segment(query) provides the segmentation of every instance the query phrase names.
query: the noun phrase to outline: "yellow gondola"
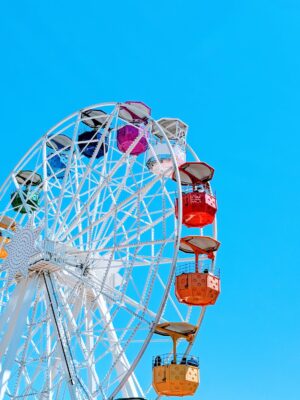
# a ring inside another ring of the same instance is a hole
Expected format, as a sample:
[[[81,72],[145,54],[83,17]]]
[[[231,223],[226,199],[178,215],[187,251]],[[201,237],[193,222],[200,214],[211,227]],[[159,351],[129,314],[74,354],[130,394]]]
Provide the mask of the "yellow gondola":
[[[191,343],[197,330],[197,327],[187,323],[172,323],[164,323],[157,326],[155,332],[160,335],[172,337],[173,345],[173,355],[157,356],[153,359],[153,387],[158,395],[165,396],[183,396],[194,395],[199,385],[200,378],[199,373],[199,363],[197,358],[190,356],[177,354],[177,341],[180,339],[185,339]]]

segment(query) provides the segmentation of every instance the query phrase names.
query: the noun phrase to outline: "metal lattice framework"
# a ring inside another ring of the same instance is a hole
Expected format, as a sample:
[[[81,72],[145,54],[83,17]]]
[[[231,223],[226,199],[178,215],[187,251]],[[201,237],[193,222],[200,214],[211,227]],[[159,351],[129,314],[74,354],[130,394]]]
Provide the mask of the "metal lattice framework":
[[[168,147],[172,161],[172,169],[180,182],[178,168],[172,146],[162,127],[150,117],[145,120],[141,132],[125,152],[119,151],[116,132],[123,126],[132,124],[120,114],[121,103],[106,103],[96,105],[71,115],[40,138],[14,169],[0,190],[0,217],[9,221],[2,231],[9,244],[2,240],[1,249],[7,248],[8,256],[0,266],[0,399],[111,399],[120,394],[124,397],[154,396],[151,385],[151,357],[160,349],[165,353],[166,339],[156,339],[153,334],[156,325],[164,321],[175,320],[201,324],[205,311],[181,305],[176,300],[172,286],[176,263],[191,261],[190,257],[178,253],[181,230],[181,212],[176,220],[174,212],[174,198],[178,197],[181,210],[181,185],[170,179],[170,170],[161,168],[160,172],[155,174],[147,167],[147,152],[136,156],[130,154],[143,135],[159,169],[161,160],[155,153],[155,138],[152,130],[159,130],[164,145]],[[79,142],[80,135],[87,131],[99,135],[92,152],[87,158],[85,151],[94,139]],[[96,127],[86,126],[92,119],[85,111],[102,110],[101,124]],[[59,159],[63,166],[53,169],[53,159]],[[55,138],[68,138],[54,147]],[[191,150],[187,150],[190,158],[197,160],[197,156]],[[182,352],[190,350],[183,342]],[[25,172],[20,180],[20,170]],[[97,156],[103,148],[103,156]]]

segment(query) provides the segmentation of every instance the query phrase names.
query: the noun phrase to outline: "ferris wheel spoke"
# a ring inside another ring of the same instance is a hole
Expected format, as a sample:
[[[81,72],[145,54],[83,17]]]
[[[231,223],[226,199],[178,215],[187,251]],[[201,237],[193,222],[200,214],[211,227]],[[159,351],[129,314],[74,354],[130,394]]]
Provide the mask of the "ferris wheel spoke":
[[[142,219],[144,214],[145,212],[145,214],[148,219],[148,223],[152,224],[151,223],[153,222],[149,211],[151,203],[151,202],[152,201],[157,198],[158,194],[161,189],[160,185],[152,195],[152,200],[146,204],[146,198],[147,196],[145,194],[141,200],[142,204],[144,208],[144,213],[141,210],[140,214],[140,218]],[[136,178],[134,174],[133,177],[133,178],[137,187],[142,183],[142,181],[138,182],[137,183]],[[144,171],[143,172],[143,176],[142,174],[143,182],[145,182]]]
[[[104,206],[110,197],[110,193],[108,185],[106,185],[102,193],[102,196],[99,195],[96,200],[95,205],[94,211],[93,212],[92,223],[94,223],[100,216],[105,214],[104,210]],[[103,184],[103,180],[101,180],[100,184]],[[96,233],[95,231],[95,235],[96,237]]]
[[[130,196],[129,197],[113,207],[111,209],[106,215],[100,218],[89,226],[89,227],[82,231],[82,234],[95,227],[106,220],[107,219],[117,211],[123,207],[138,196],[144,195],[146,193],[153,187],[156,182],[160,180],[159,176],[155,178],[152,181],[141,188],[135,193]],[[73,222],[70,226],[67,232],[67,234],[71,232],[76,226],[76,222]],[[81,235],[75,235],[73,238],[75,240]],[[61,235],[61,240],[65,240],[65,235],[63,235],[62,237]],[[79,218],[80,217],[82,212],[75,217]],[[90,202],[83,207],[85,208],[88,206]]]
[[[107,221],[106,219],[106,224],[104,223],[101,225],[99,225],[100,229],[98,234],[95,238],[94,237],[91,243],[91,249],[99,248],[100,237],[101,238],[107,236],[109,231],[112,226],[112,225],[116,225],[116,224],[119,220],[117,217],[116,213],[113,217],[112,215]],[[110,230],[113,232],[115,232],[114,228]],[[115,233],[111,236],[114,237]]]
[[[95,393],[100,384],[96,369],[95,360],[95,356],[92,350],[94,346],[94,336],[93,331],[94,333],[93,315],[91,309],[89,308],[90,309],[85,309],[85,322],[86,328],[89,332],[89,335],[87,337],[87,351],[89,355],[88,361],[89,363],[89,369],[90,373],[88,375],[88,387],[91,394]]]
[[[56,217],[57,211],[55,208],[55,199],[51,198],[49,195],[49,193],[48,193],[44,196],[47,198],[48,206],[52,211],[53,213],[53,217]],[[63,222],[60,216],[58,220],[61,226]],[[63,228],[64,232],[65,232],[67,228],[67,226],[66,226]],[[71,236],[68,236],[69,239],[71,239]],[[48,214],[49,216],[49,212],[48,210]]]
[[[128,211],[122,211],[126,214],[124,216],[118,223],[115,227],[114,231],[109,235],[104,235],[106,238],[104,242],[98,244],[102,247],[105,247],[113,237],[117,238],[119,236],[124,234],[119,234],[115,232],[118,231],[120,227],[123,227],[125,223],[130,217],[134,217],[133,212],[136,208],[136,204],[134,202],[132,206]],[[142,201],[145,211],[145,215],[147,216],[149,221],[143,221],[143,222],[152,224],[152,220],[151,215],[148,210],[147,207],[149,207],[149,203],[147,206],[144,201],[143,199]],[[96,245],[97,245],[102,233],[102,231],[101,230],[96,238]],[[126,231],[127,236],[130,232],[130,228],[126,230]],[[142,217],[143,213],[140,213],[140,218]],[[154,194],[152,198],[156,197],[155,196]],[[94,247],[95,249],[95,244]]]
[[[99,309],[102,317],[109,328],[109,331],[107,331],[107,335],[111,343],[112,356],[114,360],[114,366],[116,370],[118,375],[122,375],[127,372],[129,366],[129,362],[120,345],[115,331],[112,322],[108,316],[108,312],[105,301],[103,297],[99,297],[96,302]],[[138,397],[138,392],[132,377],[130,377],[127,383],[126,388],[127,395],[134,397]]]
[[[74,387],[74,383],[76,382],[76,371],[72,355],[70,351],[69,340],[66,334],[65,328],[62,321],[60,316],[61,314],[58,303],[57,296],[54,287],[53,282],[49,275],[45,274],[43,276],[48,298],[48,305],[51,312],[51,316],[53,320],[53,324],[56,329],[58,345],[62,362],[64,366],[65,374],[68,385],[69,392],[72,400],[77,398],[76,391]]]
[[[71,270],[67,270],[70,274],[79,279],[88,287],[95,290],[95,299],[103,295],[108,301],[116,302],[120,302],[119,307],[130,315],[134,315],[141,319],[145,322],[150,326],[152,320],[149,321],[137,314],[132,310],[126,306],[126,303],[139,311],[141,311],[145,314],[148,314],[150,318],[155,318],[156,313],[143,306],[129,297],[121,293],[117,290],[111,287],[105,286],[101,291],[101,282],[97,280],[93,275],[92,280],[88,278],[80,276]]]
[[[168,298],[168,299],[173,307],[181,322],[186,322],[185,319],[179,310],[178,306],[177,306],[176,302],[173,298],[170,292],[169,291]],[[161,277],[160,274],[157,274],[158,280],[160,283],[163,289],[166,290],[166,286]]]
[[[135,300],[129,296],[128,295],[124,295],[123,297],[123,301],[136,310],[138,311],[136,312],[140,312],[145,315],[146,314],[151,318],[149,321],[147,320],[143,317],[139,315],[139,319],[140,319],[147,323],[147,324],[149,328],[151,324],[153,319],[155,319],[156,315],[156,313],[144,305]],[[119,292],[114,289],[112,289],[112,291],[117,293]],[[167,320],[163,321],[161,322],[167,322],[165,321]]]
[[[131,158],[126,166],[126,169],[121,181],[118,185],[115,185],[116,190],[116,194],[113,194],[113,192],[110,185],[108,187],[109,192],[110,190],[110,194],[112,199],[112,203],[115,205],[117,205],[117,201],[119,200],[120,195],[126,186],[126,182],[128,179],[129,174],[133,172],[132,171],[135,160],[134,158]]]
[[[153,176],[150,174],[147,176],[144,175],[144,172],[134,172],[134,177],[135,187],[143,186],[144,184],[153,179]],[[120,177],[116,177],[116,176],[112,177],[110,181],[111,184],[116,187],[121,187],[119,186],[123,184],[125,174],[124,176]],[[123,187],[123,190],[130,194],[134,193],[134,188],[131,185]],[[132,158],[131,158],[129,162],[137,164],[137,163],[136,159]],[[129,176],[127,176],[128,180]]]
[[[172,215],[173,211],[171,210],[168,212],[167,212],[165,216],[157,219],[150,225],[145,227],[146,228],[141,229],[141,232],[138,234],[133,235],[130,237],[128,239],[124,244],[129,244],[132,240],[137,239],[138,236],[146,232],[150,229],[151,229],[162,222],[163,221],[164,221],[169,217]]]
[[[93,361],[91,358],[91,345],[93,341],[93,336],[91,335],[88,336],[88,344],[84,343],[83,337],[78,335],[79,328],[76,321],[82,308],[82,299],[84,296],[84,292],[85,291],[81,290],[82,297],[78,296],[72,311],[67,301],[61,288],[59,291],[62,306],[66,313],[65,312],[66,323],[68,327],[71,334],[73,333],[73,338],[76,339],[78,346],[76,346],[76,352],[80,351],[83,360],[81,367],[87,371],[88,375],[89,391],[91,395],[99,384],[99,380],[95,370]],[[85,325],[89,323],[89,328],[90,330],[91,318],[90,310],[84,310],[85,315],[83,321]]]
[[[132,158],[126,167],[126,171],[125,175],[120,184],[121,185],[117,187],[117,191],[115,195],[112,190],[109,186],[107,187],[113,204],[116,206],[120,195],[122,191],[122,189],[125,185],[126,179],[127,181],[128,172],[132,170],[132,166],[134,162]],[[103,233],[104,227],[105,229],[105,224],[102,224],[102,225],[94,241],[94,246],[96,245]],[[120,222],[118,225],[115,229],[116,230],[120,226],[122,226],[125,221],[120,225]],[[95,217],[92,221],[92,223],[96,221],[96,214]],[[133,205],[132,209],[136,206],[134,205]]]
[[[164,218],[160,218],[155,221],[150,225],[150,224],[140,232],[136,234],[125,240],[124,244],[119,245],[115,245],[112,247],[100,248],[92,250],[84,251],[74,251],[74,254],[86,254],[99,253],[108,252],[114,250],[118,250],[128,248],[142,247],[151,245],[166,243],[171,242],[169,243],[174,242],[174,239],[168,238],[170,239],[159,240],[153,241],[139,242],[130,244],[131,241],[138,238],[141,234],[145,233],[159,224],[163,221],[164,221]],[[173,212],[171,209],[166,215],[165,218],[167,218],[171,216]],[[110,240],[113,236],[113,234],[110,238]],[[128,231],[125,232],[128,234]],[[103,246],[103,244],[100,245]]]
[[[130,209],[125,213],[124,217],[120,220],[116,218],[114,218],[117,223],[111,233],[102,235],[104,226],[105,226],[103,223],[102,228],[99,232],[99,233],[95,239],[95,242],[93,248],[101,246],[102,248],[106,248],[105,247],[113,237],[117,238],[117,231],[124,226],[124,224],[127,220],[129,218],[133,216],[133,212],[136,208],[136,204],[134,203]],[[99,242],[101,237],[105,237],[106,238],[103,242]],[[113,215],[110,220],[111,223],[113,220]],[[106,228],[108,231],[109,227],[109,223]],[[121,234],[124,235],[124,232]],[[126,233],[127,235],[127,230]]]
[[[124,217],[116,227],[117,232],[120,227],[122,227],[124,222],[126,222],[128,218],[134,219],[134,222],[128,228],[126,231],[127,235],[128,235],[135,232],[136,230],[136,220],[138,219],[134,214],[133,216],[130,212],[126,212],[126,214]],[[153,228],[155,226],[155,215],[154,213],[150,214],[149,212],[148,216],[149,220],[147,221],[141,218],[141,216],[139,217],[139,221],[143,223],[145,225],[149,227],[149,229]],[[101,247],[103,247],[110,241],[107,239],[111,239],[111,235],[106,238],[105,242],[100,244]],[[117,240],[120,236],[122,240],[123,238],[123,234],[122,232],[120,233],[115,233],[115,237]],[[165,211],[167,215],[173,213],[173,209],[168,210],[167,208]],[[163,222],[165,222],[165,219],[163,219],[158,221],[158,223]],[[135,206],[134,205],[132,209],[133,211]],[[157,213],[159,215],[160,215],[158,211]],[[154,217],[154,218],[151,218],[151,216]],[[147,232],[147,229],[144,231]]]
[[[74,209],[76,214],[78,214],[80,213],[82,208],[80,199],[78,198],[77,193],[80,192],[79,185],[80,185],[79,182],[78,169],[76,153],[74,154],[75,164],[75,174],[74,172],[75,180],[75,187],[73,191],[72,196],[76,200],[74,204]],[[80,217],[77,222],[79,232],[82,232],[83,229],[82,220]],[[83,238],[81,237],[79,238],[80,248],[83,248]]]

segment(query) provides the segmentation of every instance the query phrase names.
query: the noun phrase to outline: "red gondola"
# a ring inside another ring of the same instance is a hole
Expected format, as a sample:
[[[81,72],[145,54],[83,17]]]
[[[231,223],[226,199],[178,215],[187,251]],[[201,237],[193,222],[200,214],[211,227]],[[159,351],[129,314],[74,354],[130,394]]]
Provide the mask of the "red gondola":
[[[215,170],[207,164],[202,162],[188,162],[181,165],[179,169],[181,185],[186,186],[192,186],[192,192],[182,193],[182,223],[188,227],[197,227],[201,228],[209,224],[213,223],[217,209],[216,198],[211,194],[208,181],[212,179]],[[176,217],[178,218],[178,199],[176,199],[175,210]],[[172,179],[176,180],[175,172]]]
[[[211,195],[204,191],[199,192],[195,191],[189,193],[183,193],[182,197],[183,203],[183,207],[182,222],[185,226],[190,227],[196,227],[201,228],[214,222],[215,215],[217,210],[216,201],[215,197]],[[176,200],[175,211],[177,219],[178,217],[178,200]]]

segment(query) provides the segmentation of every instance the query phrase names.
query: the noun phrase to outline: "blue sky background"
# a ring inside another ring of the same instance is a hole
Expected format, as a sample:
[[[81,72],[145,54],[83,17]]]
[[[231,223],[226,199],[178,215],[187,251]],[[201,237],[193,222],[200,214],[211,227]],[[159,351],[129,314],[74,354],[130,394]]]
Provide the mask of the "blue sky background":
[[[206,400],[300,400],[299,246],[298,233],[299,176],[300,28],[300,4],[298,0],[205,1],[199,0],[105,1],[26,1],[2,2],[0,16],[1,55],[0,74],[1,137],[0,181],[4,179],[25,151],[52,125],[79,108],[102,101],[135,99],[144,101],[152,107],[154,116],[177,116],[190,124],[189,141],[201,157],[216,168],[214,184],[219,200],[219,231],[222,244],[218,261],[222,271],[222,294],[217,305],[209,310],[195,351],[200,354],[202,381],[196,398]]]

